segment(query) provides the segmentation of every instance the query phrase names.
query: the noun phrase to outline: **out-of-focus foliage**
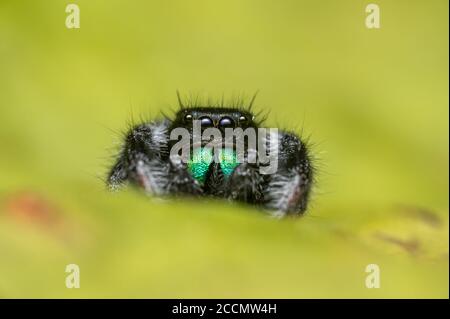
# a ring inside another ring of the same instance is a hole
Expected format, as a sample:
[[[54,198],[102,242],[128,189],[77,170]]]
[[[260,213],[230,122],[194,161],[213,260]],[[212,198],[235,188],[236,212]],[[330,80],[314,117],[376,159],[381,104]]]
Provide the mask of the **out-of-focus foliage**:
[[[0,297],[418,297],[448,297],[448,115],[448,1],[377,1],[381,9],[381,30],[365,29],[365,1],[229,1],[151,1],[73,0],[81,9],[81,28],[73,31],[65,28],[65,1],[0,1]],[[115,146],[131,117],[152,116],[176,106],[175,89],[187,95],[191,93],[216,97],[260,91],[256,107],[272,111],[267,125],[294,128],[311,137],[318,168],[318,182],[311,209],[303,219],[275,221],[252,208],[218,202],[154,200],[130,189],[113,195],[105,190],[102,180]],[[65,289],[65,265],[74,263],[81,267],[81,289]],[[374,263],[381,268],[381,289],[365,288],[365,266]]]

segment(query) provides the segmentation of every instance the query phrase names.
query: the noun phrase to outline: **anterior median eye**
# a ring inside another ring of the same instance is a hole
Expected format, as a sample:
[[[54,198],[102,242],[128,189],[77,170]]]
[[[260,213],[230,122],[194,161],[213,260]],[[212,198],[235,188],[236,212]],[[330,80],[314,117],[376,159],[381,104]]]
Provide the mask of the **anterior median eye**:
[[[201,122],[201,126],[204,127],[211,127],[213,126],[213,122],[212,119],[206,116],[202,116],[204,117],[200,117],[199,119]]]
[[[230,128],[234,127],[234,122],[231,118],[227,117],[222,117],[219,123],[219,126],[223,128]]]

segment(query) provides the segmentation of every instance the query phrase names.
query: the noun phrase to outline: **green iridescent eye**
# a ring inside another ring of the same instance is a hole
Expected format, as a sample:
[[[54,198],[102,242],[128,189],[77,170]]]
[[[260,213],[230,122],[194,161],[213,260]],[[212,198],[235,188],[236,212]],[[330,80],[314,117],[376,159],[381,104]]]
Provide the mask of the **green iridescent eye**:
[[[210,165],[213,159],[212,148],[194,148],[192,159],[187,163],[187,168],[192,177],[198,181],[204,183]]]

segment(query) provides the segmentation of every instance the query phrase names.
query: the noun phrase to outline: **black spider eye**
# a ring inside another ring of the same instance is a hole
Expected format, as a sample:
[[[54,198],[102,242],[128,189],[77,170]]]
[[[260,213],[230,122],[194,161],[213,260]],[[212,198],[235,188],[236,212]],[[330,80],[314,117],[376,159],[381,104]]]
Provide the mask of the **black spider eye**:
[[[187,114],[184,116],[184,120],[187,122],[191,121],[192,119],[192,115],[191,114]]]
[[[248,121],[247,117],[242,115],[242,116],[239,117],[239,122],[244,123],[246,123]]]
[[[206,116],[202,116],[204,117],[200,117],[199,119],[202,127],[211,127],[213,126],[213,122],[212,119]]]
[[[223,117],[219,122],[219,126],[223,128],[235,127],[234,126],[234,122],[231,118],[227,117]]]

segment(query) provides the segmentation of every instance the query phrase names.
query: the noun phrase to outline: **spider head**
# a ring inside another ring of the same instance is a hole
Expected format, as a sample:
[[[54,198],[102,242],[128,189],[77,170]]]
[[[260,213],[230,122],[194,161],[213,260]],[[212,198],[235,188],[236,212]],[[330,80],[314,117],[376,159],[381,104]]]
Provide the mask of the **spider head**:
[[[257,124],[255,121],[255,117],[251,112],[236,108],[214,107],[191,107],[189,108],[184,108],[178,111],[173,122],[172,127],[183,127],[189,129],[193,127],[194,121],[199,121],[202,130],[209,128],[216,128],[224,132],[226,128],[233,128],[231,129],[240,128],[245,129],[249,127],[257,128]]]

